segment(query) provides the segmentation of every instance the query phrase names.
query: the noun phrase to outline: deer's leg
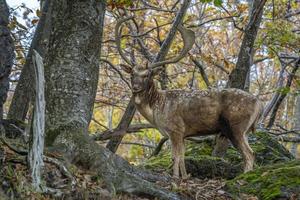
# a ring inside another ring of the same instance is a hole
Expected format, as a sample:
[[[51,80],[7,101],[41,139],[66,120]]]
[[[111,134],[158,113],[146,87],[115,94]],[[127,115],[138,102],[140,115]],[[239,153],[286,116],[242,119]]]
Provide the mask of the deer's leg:
[[[237,147],[240,151],[242,155],[244,162],[244,172],[247,172],[253,170],[254,160],[254,155],[253,151],[249,145],[248,142],[248,140],[245,134],[244,134],[242,138],[241,138],[237,144]]]
[[[182,138],[174,138],[170,137],[172,145],[172,158],[174,163],[173,164],[173,176],[175,177],[179,177],[179,176],[181,173],[181,177],[184,179],[188,177],[185,166],[184,156],[185,152],[184,141]],[[180,172],[180,174],[178,173]]]
[[[239,124],[241,125],[233,126],[232,129],[232,133],[231,138],[230,138],[234,146],[239,150],[242,155],[244,162],[244,172],[247,172],[252,170],[253,169],[254,161],[254,153],[250,146],[249,147],[248,140],[247,135],[246,135],[250,127],[248,126],[243,126],[243,124]]]
[[[247,172],[253,170],[254,162],[255,159],[254,152],[250,146],[248,142],[248,139],[246,135],[244,135],[245,139],[245,145],[244,143],[246,151],[248,152],[246,156],[243,157],[246,157],[245,162],[244,172]]]
[[[179,165],[181,176],[183,179],[187,179],[188,177],[186,170],[184,157],[185,155],[185,147],[183,138],[181,144],[180,142],[179,159]]]
[[[225,136],[221,133],[222,134],[218,134],[215,139],[216,141],[216,145],[215,143],[214,149],[212,153],[212,156],[223,158],[225,155],[228,148],[230,142],[226,136]]]
[[[176,140],[171,138],[172,149],[172,153],[173,169],[173,176],[175,177],[179,177],[179,154],[178,143],[175,141]]]

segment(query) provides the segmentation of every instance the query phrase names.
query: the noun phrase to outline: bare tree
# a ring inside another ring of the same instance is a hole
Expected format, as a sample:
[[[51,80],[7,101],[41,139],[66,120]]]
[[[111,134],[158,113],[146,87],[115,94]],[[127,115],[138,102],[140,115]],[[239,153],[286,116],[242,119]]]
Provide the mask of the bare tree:
[[[30,47],[29,51],[27,54],[25,63],[23,67],[21,75],[16,88],[14,94],[10,107],[8,115],[8,118],[11,119],[23,121],[25,120],[29,107],[30,101],[34,101],[34,94],[35,96],[34,87],[35,83],[34,82],[34,69],[32,60],[33,50],[35,49],[39,52],[42,57],[44,57],[46,52],[50,30],[50,23],[51,25],[49,14],[50,16],[51,8],[50,1],[46,0],[43,1],[42,14],[39,21],[32,41]]]
[[[228,87],[243,89],[245,89],[246,82],[248,74],[249,72],[250,74],[250,68],[252,63],[252,59],[254,44],[258,31],[262,17],[263,11],[264,6],[266,2],[266,0],[254,0],[252,6],[251,13],[248,24],[247,25],[244,30],[244,35],[240,50],[238,57],[237,63],[235,68],[231,73],[229,77],[229,80],[227,84]]]

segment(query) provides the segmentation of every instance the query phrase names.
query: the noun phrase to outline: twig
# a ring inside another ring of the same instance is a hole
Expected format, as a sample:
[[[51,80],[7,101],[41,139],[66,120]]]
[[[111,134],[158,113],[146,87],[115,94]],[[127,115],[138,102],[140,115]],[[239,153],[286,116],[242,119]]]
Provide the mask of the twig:
[[[273,135],[278,136],[279,136],[292,133],[297,134],[299,133],[296,131],[300,131],[300,130],[292,130],[281,132],[276,132],[278,133],[274,132],[273,132],[269,130],[267,130],[267,132]]]
[[[230,19],[234,20],[232,18],[236,17],[240,17],[240,15],[234,15],[236,16],[231,16],[219,17],[208,20],[204,22],[200,22],[202,23],[186,26],[189,28],[194,28],[199,27],[211,22],[222,20],[226,19]]]
[[[153,145],[144,144],[140,143],[132,142],[121,142],[121,144],[126,145],[134,145],[146,147],[151,148],[155,148],[155,146]]]
[[[163,144],[170,138],[166,137],[163,137],[158,144],[153,152],[150,156],[150,157],[155,156],[157,156],[161,150],[163,146]]]
[[[105,59],[100,59],[100,61],[107,63],[113,70],[117,72],[122,80],[126,83],[129,88],[131,88],[130,84],[128,82],[124,77],[122,73],[119,71],[121,70],[119,70],[109,61]]]
[[[109,128],[101,123],[97,120],[94,118],[91,119],[94,121],[94,122],[107,130],[109,130]]]

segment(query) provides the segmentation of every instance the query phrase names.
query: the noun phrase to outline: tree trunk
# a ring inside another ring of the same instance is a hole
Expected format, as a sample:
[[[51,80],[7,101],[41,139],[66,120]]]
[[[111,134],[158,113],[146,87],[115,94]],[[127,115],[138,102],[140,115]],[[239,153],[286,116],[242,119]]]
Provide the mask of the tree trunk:
[[[134,99],[132,97],[131,99],[127,106],[124,114],[123,115],[121,120],[116,129],[116,132],[119,132],[120,136],[114,137],[107,143],[106,148],[107,148],[113,152],[115,153],[117,150],[122,141],[123,138],[131,122],[133,117],[136,110],[134,103]]]
[[[267,128],[271,128],[274,124],[276,119],[277,111],[278,111],[281,104],[287,95],[287,93],[281,93],[273,108],[272,112],[270,116],[270,119],[268,123]],[[285,87],[288,88],[290,88],[293,80],[298,69],[300,65],[300,57],[295,64],[294,68],[293,68],[291,73],[288,75],[287,82]]]
[[[280,96],[280,93],[278,92],[276,92],[273,96],[272,98],[265,107],[264,111],[262,115],[261,122],[264,122],[267,117],[274,107]],[[281,63],[281,69],[279,73],[279,77],[276,85],[276,89],[278,90],[284,86],[284,73],[286,69],[287,65],[285,63]]]
[[[97,86],[98,80],[100,48],[101,48],[102,27],[104,15],[104,8],[105,4],[98,1],[85,2],[64,0],[65,1],[54,1],[51,14],[52,28],[51,35],[49,41],[49,51],[46,58],[45,74],[46,82],[46,100],[47,98],[46,113],[47,118],[46,125],[46,142],[48,145],[52,143],[58,134],[60,134],[55,131],[65,124],[75,121],[79,123],[77,126],[87,131],[92,115],[93,107]]]
[[[229,77],[229,80],[227,84],[227,87],[237,88],[241,89],[245,89],[247,78],[247,74],[249,73],[251,65],[251,58],[253,54],[254,43],[257,35],[263,12],[263,8],[266,2],[266,0],[255,0],[252,7],[250,19],[244,31],[244,35],[237,62],[236,67],[231,73]]]
[[[298,94],[297,98],[296,96],[296,101],[294,115],[294,130],[298,131],[299,133],[300,131],[300,94]],[[299,158],[300,155],[298,154],[297,149],[298,145],[300,145],[300,141],[298,141],[300,140],[292,142],[292,145],[290,151],[296,158]],[[299,137],[297,138],[299,139]]]
[[[9,77],[13,63],[14,57],[14,46],[12,38],[10,34],[10,31],[8,27],[9,19],[9,10],[5,0],[0,0],[0,134],[3,129],[2,125],[3,115],[3,105],[5,102],[7,97],[7,93],[9,88]]]
[[[48,42],[50,31],[50,24],[51,24],[50,20],[51,4],[49,0],[45,0],[43,7],[42,15],[40,19],[33,38],[30,48],[26,57],[26,61],[23,67],[21,75],[16,88],[14,94],[10,107],[8,115],[8,118],[13,120],[24,121],[26,117],[29,107],[30,100],[34,100],[35,93],[34,90],[35,85],[34,80],[34,69],[32,60],[33,50],[34,49],[38,51],[40,55],[44,58],[46,52],[46,48],[48,44]]]
[[[35,82],[36,90],[36,95],[34,109],[34,114],[32,124],[31,143],[28,155],[29,164],[31,172],[32,184],[33,188],[40,193],[42,184],[41,183],[41,170],[44,165],[43,161],[44,141],[44,137],[45,115],[45,109],[44,86],[44,71],[43,60],[39,54],[34,49],[33,60],[35,72],[35,76],[36,84]]]
[[[48,55],[46,59],[45,73],[46,77],[46,145],[52,145],[54,149],[62,153],[71,162],[87,169],[90,169],[98,173],[112,193],[120,192],[141,193],[157,196],[161,199],[179,199],[178,195],[159,188],[147,180],[154,181],[161,180],[164,178],[154,176],[147,172],[135,169],[126,161],[105,148],[95,143],[87,133],[89,123],[91,119],[98,81],[100,53],[105,9],[105,1],[93,0],[88,1],[70,0],[54,0],[51,14],[52,28],[50,38]]]
[[[294,117],[295,120],[294,125],[294,129],[299,130],[300,130],[300,94],[298,94],[298,96],[296,98],[295,112]]]

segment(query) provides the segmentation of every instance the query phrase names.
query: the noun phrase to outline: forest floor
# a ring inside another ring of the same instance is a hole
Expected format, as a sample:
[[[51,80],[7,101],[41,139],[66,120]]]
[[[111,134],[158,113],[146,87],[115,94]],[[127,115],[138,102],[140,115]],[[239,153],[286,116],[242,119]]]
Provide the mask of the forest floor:
[[[295,200],[300,198],[300,161],[295,159],[281,144],[269,135],[261,133],[256,133],[255,137],[250,137],[251,144],[256,154],[256,161],[257,165],[253,171],[245,174],[241,174],[240,156],[235,150],[230,147],[227,153],[227,161],[219,158],[210,157],[213,145],[211,140],[206,140],[199,143],[187,143],[186,160],[186,165],[188,172],[192,174],[190,178],[186,180],[175,179],[170,177],[170,153],[167,149],[163,150],[159,155],[150,159],[143,165],[137,167],[151,170],[154,174],[169,177],[169,182],[156,182],[157,186],[178,194],[185,200],[189,199],[196,200],[208,200],[213,199],[218,200],[241,199],[245,200],[268,199],[286,199]],[[128,194],[114,194],[107,189],[103,179],[95,172],[79,168],[64,161],[63,156],[56,153],[50,153],[45,149],[44,164],[42,176],[43,193],[35,193],[32,187],[30,171],[27,165],[27,151],[25,145],[17,139],[0,138],[0,200],[4,199],[28,199],[33,200],[63,199],[120,200],[149,200],[154,198],[140,194],[136,195]]]
[[[43,183],[49,192],[42,194],[34,192],[31,186],[31,176],[26,161],[26,156],[19,153],[14,149],[8,146],[3,145],[0,149],[0,165],[2,166],[0,170],[0,181],[1,185],[0,192],[0,199],[76,199],[127,200],[142,200],[155,199],[155,198],[123,194],[112,195],[107,189],[99,177],[95,174],[93,172],[79,169],[73,166],[68,166],[70,173],[69,175],[63,168],[63,164],[59,160],[59,155],[52,155],[46,154],[49,159],[45,160],[45,165],[43,171]],[[163,183],[157,182],[158,185],[166,189],[182,195],[183,199],[191,199],[200,200],[211,199],[224,200],[233,199],[222,189],[225,184],[225,180],[219,179],[203,179],[203,180],[191,177],[187,180],[172,179],[169,183]]]

